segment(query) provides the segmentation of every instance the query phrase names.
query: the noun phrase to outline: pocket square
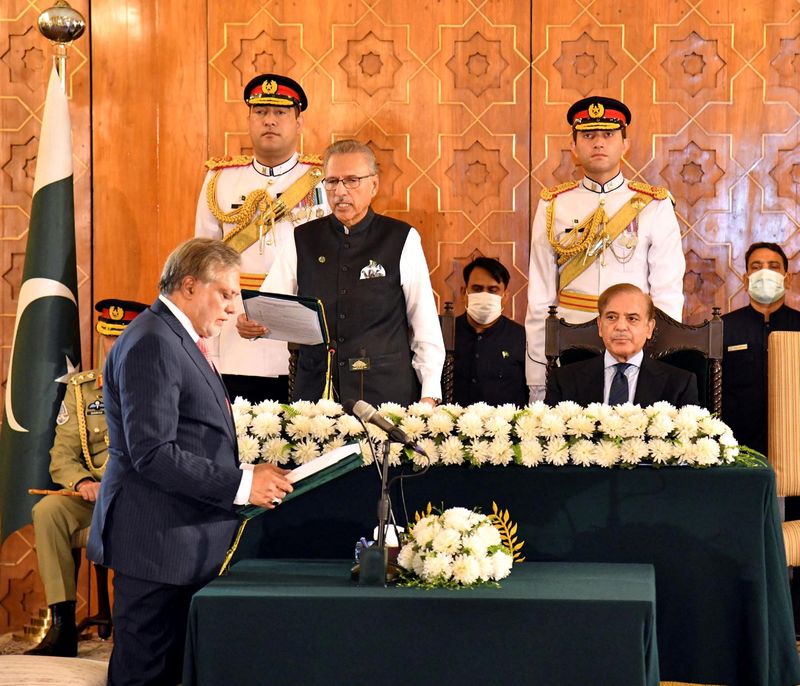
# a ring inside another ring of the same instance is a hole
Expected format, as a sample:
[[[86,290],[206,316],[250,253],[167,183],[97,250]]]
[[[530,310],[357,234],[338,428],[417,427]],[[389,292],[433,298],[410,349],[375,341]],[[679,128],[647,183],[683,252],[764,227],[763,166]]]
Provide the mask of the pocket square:
[[[375,278],[380,278],[386,276],[385,268],[374,260],[370,260],[368,265],[363,268],[360,273],[360,280]]]

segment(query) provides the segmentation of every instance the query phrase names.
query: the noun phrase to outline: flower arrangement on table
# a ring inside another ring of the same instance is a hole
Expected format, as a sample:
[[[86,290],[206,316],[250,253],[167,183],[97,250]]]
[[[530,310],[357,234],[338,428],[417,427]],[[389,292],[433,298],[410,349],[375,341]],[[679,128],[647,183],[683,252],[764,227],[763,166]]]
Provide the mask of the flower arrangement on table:
[[[756,465],[764,463],[761,454],[738,444],[729,427],[706,409],[695,406],[675,407],[663,401],[644,408],[631,404],[612,406],[595,403],[584,407],[572,402],[562,402],[552,408],[539,401],[521,409],[512,405],[494,407],[481,402],[467,407],[451,404],[432,408],[420,402],[407,407],[385,402],[378,411],[396,424],[425,450],[432,465],[521,465],[532,468],[543,464],[612,467],[632,467],[642,464],[703,467],[726,464]],[[367,425],[367,434],[356,417],[345,414],[338,403],[326,400],[285,404],[267,401],[254,405],[238,397],[232,407],[237,429],[240,459],[248,463],[265,462],[288,466],[303,464],[348,442],[359,441],[366,465],[372,460],[368,442],[385,441],[386,433],[374,425]],[[426,458],[392,443],[389,464],[411,461],[421,466],[427,463]]]
[[[514,562],[524,561],[519,552],[525,543],[516,541],[516,526],[509,519],[508,512],[500,510],[493,502],[493,514],[488,516],[462,507],[452,507],[437,514],[429,503],[424,513],[416,513],[415,522],[404,536],[404,541],[397,558],[398,565],[404,570],[399,584],[429,588],[441,587],[453,588],[483,584],[495,584],[510,574]]]

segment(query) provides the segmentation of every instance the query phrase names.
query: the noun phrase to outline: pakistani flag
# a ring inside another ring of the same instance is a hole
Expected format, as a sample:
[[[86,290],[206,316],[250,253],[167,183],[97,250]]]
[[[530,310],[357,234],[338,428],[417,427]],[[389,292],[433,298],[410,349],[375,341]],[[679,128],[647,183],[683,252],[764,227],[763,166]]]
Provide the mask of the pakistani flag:
[[[24,269],[19,295],[8,371],[2,428],[0,432],[0,543],[11,533],[31,521],[30,510],[38,498],[27,495],[27,488],[46,488],[49,484],[49,452],[54,436],[55,421],[64,395],[67,376],[78,369],[80,358],[80,339],[78,315],[71,131],[68,102],[54,67],[49,80],[40,138]]]

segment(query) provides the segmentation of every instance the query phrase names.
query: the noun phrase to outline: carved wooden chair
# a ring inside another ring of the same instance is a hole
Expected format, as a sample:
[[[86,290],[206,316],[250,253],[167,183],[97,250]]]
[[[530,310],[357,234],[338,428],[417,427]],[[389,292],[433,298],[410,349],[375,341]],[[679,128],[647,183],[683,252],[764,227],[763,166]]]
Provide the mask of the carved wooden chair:
[[[682,324],[656,308],[656,324],[653,336],[645,346],[645,352],[661,361],[692,372],[697,376],[700,404],[719,415],[721,411],[723,325],[720,315],[720,308],[713,307],[712,318],[699,325]],[[596,319],[582,324],[572,325],[557,316],[557,306],[551,306],[545,325],[545,353],[547,360],[547,378],[557,364],[568,364],[601,354],[605,348],[599,336]]]

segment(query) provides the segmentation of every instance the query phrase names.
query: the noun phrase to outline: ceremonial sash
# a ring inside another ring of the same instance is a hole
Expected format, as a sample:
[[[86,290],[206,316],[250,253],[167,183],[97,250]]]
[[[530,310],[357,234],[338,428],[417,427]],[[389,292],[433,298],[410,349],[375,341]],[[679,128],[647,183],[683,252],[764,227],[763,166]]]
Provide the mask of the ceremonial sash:
[[[244,227],[236,227],[224,236],[222,240],[241,253],[259,240],[261,232],[259,227],[263,227],[267,223],[273,223],[280,220],[317,186],[322,175],[322,171],[316,167],[312,167],[276,199],[269,204],[260,215],[256,216],[250,224]],[[263,193],[267,197],[266,191],[258,190],[253,193]]]
[[[610,245],[654,198],[648,195],[637,193],[610,219],[606,223],[603,233],[600,238]],[[586,252],[594,246],[589,246],[586,250],[572,257],[565,265],[559,275],[559,292],[563,289],[593,264],[602,252],[602,250],[597,250],[590,255]]]

